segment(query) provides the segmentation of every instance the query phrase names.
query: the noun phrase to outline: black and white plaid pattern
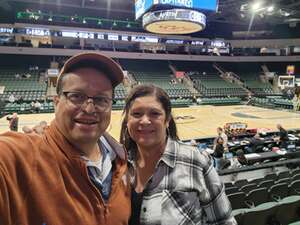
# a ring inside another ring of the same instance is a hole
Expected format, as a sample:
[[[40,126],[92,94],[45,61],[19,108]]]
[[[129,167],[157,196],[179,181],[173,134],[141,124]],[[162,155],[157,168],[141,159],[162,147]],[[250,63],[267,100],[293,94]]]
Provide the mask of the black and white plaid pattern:
[[[216,171],[213,167],[211,157],[205,152],[199,152],[196,148],[189,145],[174,141],[169,139],[164,153],[157,165],[156,172],[149,181],[143,193],[143,199],[141,207],[140,224],[147,225],[183,225],[200,224],[223,225],[233,225],[237,224],[231,213],[231,206],[224,191],[224,186],[219,177]]]

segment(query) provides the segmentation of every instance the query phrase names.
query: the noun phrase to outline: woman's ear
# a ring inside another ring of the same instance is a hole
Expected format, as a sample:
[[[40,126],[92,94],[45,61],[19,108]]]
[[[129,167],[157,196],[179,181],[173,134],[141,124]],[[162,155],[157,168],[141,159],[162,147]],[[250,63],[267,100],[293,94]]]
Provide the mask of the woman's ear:
[[[165,123],[166,125],[167,130],[169,128],[169,124],[171,120],[171,119],[170,115],[169,118],[167,118]]]

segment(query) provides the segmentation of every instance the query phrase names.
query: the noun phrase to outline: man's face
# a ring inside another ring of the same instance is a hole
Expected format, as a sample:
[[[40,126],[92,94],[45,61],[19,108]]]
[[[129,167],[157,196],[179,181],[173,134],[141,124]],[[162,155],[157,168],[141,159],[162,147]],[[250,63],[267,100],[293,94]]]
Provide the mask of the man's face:
[[[82,105],[74,104],[66,95],[62,94],[64,92],[73,92],[85,94],[90,97],[101,96],[111,99],[112,97],[112,86],[110,81],[103,73],[91,68],[80,68],[67,75],[63,78],[62,93],[58,96],[55,99],[55,118],[59,129],[67,139],[70,142],[75,145],[94,142],[96,143],[99,138],[105,131],[110,123],[111,113],[111,102],[105,110],[100,110],[94,105],[94,101],[90,99],[86,100]]]

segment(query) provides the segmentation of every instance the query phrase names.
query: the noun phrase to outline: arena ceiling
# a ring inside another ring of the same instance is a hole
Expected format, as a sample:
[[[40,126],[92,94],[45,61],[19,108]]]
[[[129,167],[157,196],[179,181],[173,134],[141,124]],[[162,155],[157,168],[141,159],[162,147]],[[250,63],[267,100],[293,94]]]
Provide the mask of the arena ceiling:
[[[219,0],[219,7],[217,13],[211,13],[208,17],[208,22],[218,22],[234,24],[247,24],[253,15],[252,4],[259,1],[261,4],[255,14],[255,23],[282,24],[291,24],[300,22],[300,0],[224,0]],[[76,8],[79,10],[99,10],[99,12],[103,12],[110,17],[114,17],[115,16],[122,19],[134,19],[134,0],[9,0],[0,0],[0,4],[10,3],[24,3],[28,5],[32,4],[44,7],[49,6],[61,8],[65,7],[72,8]],[[272,11],[268,9],[273,6]]]
[[[206,30],[192,34],[193,37],[215,38],[219,37],[224,38],[250,38],[249,31],[253,32],[251,38],[300,38],[300,0],[219,0],[218,12],[207,14],[207,25]],[[94,17],[113,20],[131,21],[135,20],[134,4],[135,0],[0,0],[0,23],[11,23],[16,22],[16,13],[19,11],[27,11],[27,9],[35,11],[50,12],[57,14],[71,16],[77,15]],[[255,14],[253,12],[253,4],[258,2],[261,4],[256,8]]]

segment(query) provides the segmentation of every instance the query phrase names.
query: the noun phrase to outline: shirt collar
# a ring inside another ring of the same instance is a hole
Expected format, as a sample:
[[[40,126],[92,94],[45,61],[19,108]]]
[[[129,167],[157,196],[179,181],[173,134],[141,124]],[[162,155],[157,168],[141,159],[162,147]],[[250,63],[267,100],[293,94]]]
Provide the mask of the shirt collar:
[[[168,138],[164,153],[163,152],[161,159],[159,160],[163,162],[167,165],[172,168],[176,167],[175,166],[177,156],[178,148],[179,147],[177,142],[176,141],[171,139],[172,138]],[[129,166],[135,168],[136,164],[136,154],[132,154],[134,153],[131,151],[129,151],[129,156],[128,158]]]
[[[99,162],[104,162],[102,161],[107,160],[107,156],[111,162],[116,159],[116,154],[113,150],[109,143],[107,141],[104,136],[101,136],[98,142],[98,145],[102,147],[100,147],[101,154],[101,158],[96,162],[92,162],[91,160],[84,156],[81,156],[84,160],[90,162],[90,164],[102,164]]]
[[[176,159],[177,159],[178,147],[179,147],[177,142],[176,141],[171,139],[172,138],[168,138],[166,147],[164,152],[161,158],[161,162],[162,161],[170,167],[173,168],[175,167]]]

